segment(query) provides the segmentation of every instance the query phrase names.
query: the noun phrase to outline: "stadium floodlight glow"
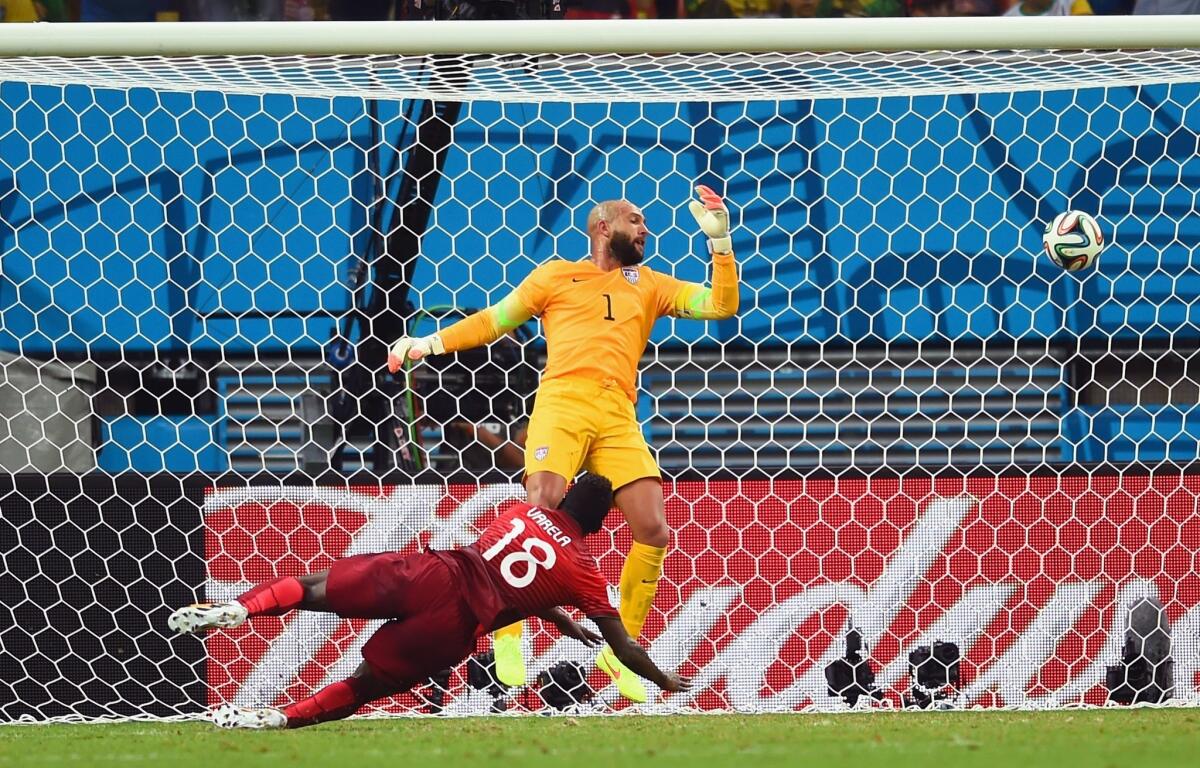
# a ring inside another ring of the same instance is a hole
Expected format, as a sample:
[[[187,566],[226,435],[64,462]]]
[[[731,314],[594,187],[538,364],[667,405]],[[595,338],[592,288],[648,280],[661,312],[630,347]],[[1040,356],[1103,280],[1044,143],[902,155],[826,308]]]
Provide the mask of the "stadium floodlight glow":
[[[686,206],[697,184],[712,186],[728,203],[743,290],[737,317],[709,324],[663,318],[643,359],[637,413],[664,476],[672,545],[644,638],[657,664],[693,675],[698,687],[660,709],[787,711],[864,706],[902,706],[914,649],[956,646],[955,706],[1050,707],[1107,703],[1106,673],[1127,682],[1146,670],[1122,648],[1128,606],[1157,599],[1176,642],[1159,658],[1153,698],[1198,703],[1200,600],[1192,565],[1200,554],[1200,409],[1200,270],[1190,245],[1200,239],[1193,192],[1200,187],[1200,17],[1119,17],[546,22],[0,25],[0,369],[0,461],[21,464],[0,509],[0,602],[14,614],[0,650],[0,720],[192,715],[211,704],[270,705],[279,690],[298,696],[355,669],[368,627],[320,615],[258,623],[200,645],[166,641],[168,610],[196,599],[227,600],[266,578],[327,567],[332,558],[389,549],[446,548],[471,541],[503,502],[520,497],[520,437],[544,351],[533,322],[476,356],[439,356],[398,377],[384,373],[387,348],[402,333],[418,337],[505,296],[543,261],[585,256],[584,220],[596,201],[628,197],[646,213],[648,267],[703,283],[711,260]],[[585,651],[538,628],[526,634],[529,679],[545,683],[505,704],[612,707],[618,700]],[[1093,216],[1103,234],[1103,257],[1069,273],[1042,254],[1045,225],[1069,210]],[[501,708],[489,674],[445,677],[441,695],[392,701],[383,712],[485,712]],[[601,570],[614,582],[630,540],[625,526],[599,536]],[[71,449],[21,433],[29,423],[74,427]],[[94,471],[77,479],[79,444],[99,435]],[[71,405],[71,389],[95,395],[94,408]]]

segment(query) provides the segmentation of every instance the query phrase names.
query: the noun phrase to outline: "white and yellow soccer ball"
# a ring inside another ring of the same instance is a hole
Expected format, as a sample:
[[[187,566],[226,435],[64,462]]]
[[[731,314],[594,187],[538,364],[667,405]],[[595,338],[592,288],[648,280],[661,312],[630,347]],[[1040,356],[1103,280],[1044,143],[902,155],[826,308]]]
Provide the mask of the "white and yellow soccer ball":
[[[1081,211],[1070,210],[1059,214],[1047,225],[1043,237],[1044,248],[1050,260],[1067,271],[1079,271],[1092,267],[1098,262],[1104,243],[1102,230],[1094,217]]]

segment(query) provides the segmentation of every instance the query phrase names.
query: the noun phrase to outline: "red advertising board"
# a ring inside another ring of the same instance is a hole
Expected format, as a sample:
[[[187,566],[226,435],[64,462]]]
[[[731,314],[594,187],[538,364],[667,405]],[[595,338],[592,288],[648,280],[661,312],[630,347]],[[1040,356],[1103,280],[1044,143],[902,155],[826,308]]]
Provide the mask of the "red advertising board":
[[[1196,697],[1200,625],[1200,475],[1155,476],[857,479],[685,482],[665,486],[667,517],[675,536],[643,640],[659,663],[694,677],[697,688],[672,706],[778,712],[838,705],[826,690],[824,667],[843,653],[846,631],[856,627],[868,642],[871,664],[893,703],[908,684],[907,653],[939,639],[962,648],[960,703],[967,705],[1047,705],[1105,702],[1104,668],[1119,658],[1129,603],[1147,595],[1160,599],[1174,628],[1176,696]],[[394,487],[213,489],[205,504],[210,599],[228,599],[254,581],[326,568],[334,558],[365,552],[454,546],[471,542],[476,531],[521,492],[518,486],[400,486]],[[287,701],[352,670],[371,625],[320,614],[296,614],[281,618],[260,618],[238,631],[209,635],[212,700],[264,705]],[[530,638],[530,677],[561,658],[589,662],[588,650],[538,629]],[[612,528],[592,538],[592,547],[606,576],[615,584],[631,537],[615,513]],[[459,680],[452,684],[451,700],[469,698]],[[404,699],[390,705],[402,709],[416,700]]]

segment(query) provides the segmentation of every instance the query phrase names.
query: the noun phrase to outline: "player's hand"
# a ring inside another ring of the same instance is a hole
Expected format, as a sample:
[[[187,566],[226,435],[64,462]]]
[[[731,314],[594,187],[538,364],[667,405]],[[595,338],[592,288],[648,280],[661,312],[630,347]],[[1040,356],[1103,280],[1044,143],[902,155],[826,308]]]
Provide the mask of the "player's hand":
[[[691,681],[674,673],[665,673],[665,678],[659,685],[662,690],[670,692],[685,692],[691,689]]]
[[[394,373],[400,370],[406,360],[417,361],[428,355],[444,353],[444,346],[440,338],[437,334],[423,337],[402,337],[392,345],[389,351],[387,365],[389,372]]]
[[[713,253],[732,253],[732,243],[730,235],[729,212],[721,197],[706,185],[697,185],[695,190],[699,199],[690,201],[688,207],[700,228],[709,237]]]

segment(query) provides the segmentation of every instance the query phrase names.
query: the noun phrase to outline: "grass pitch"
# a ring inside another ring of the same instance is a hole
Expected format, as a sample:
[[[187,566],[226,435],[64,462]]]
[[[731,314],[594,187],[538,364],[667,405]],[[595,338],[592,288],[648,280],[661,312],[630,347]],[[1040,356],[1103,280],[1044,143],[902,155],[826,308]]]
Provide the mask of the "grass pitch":
[[[719,766],[941,766],[1137,768],[1200,765],[1200,709],[1139,710],[967,713],[884,713],[840,715],[539,718],[401,719],[346,722],[287,732],[229,732],[202,723],[0,726],[0,766],[155,766],[190,767],[335,765],[344,768],[396,765],[415,766],[616,766],[709,768]]]

